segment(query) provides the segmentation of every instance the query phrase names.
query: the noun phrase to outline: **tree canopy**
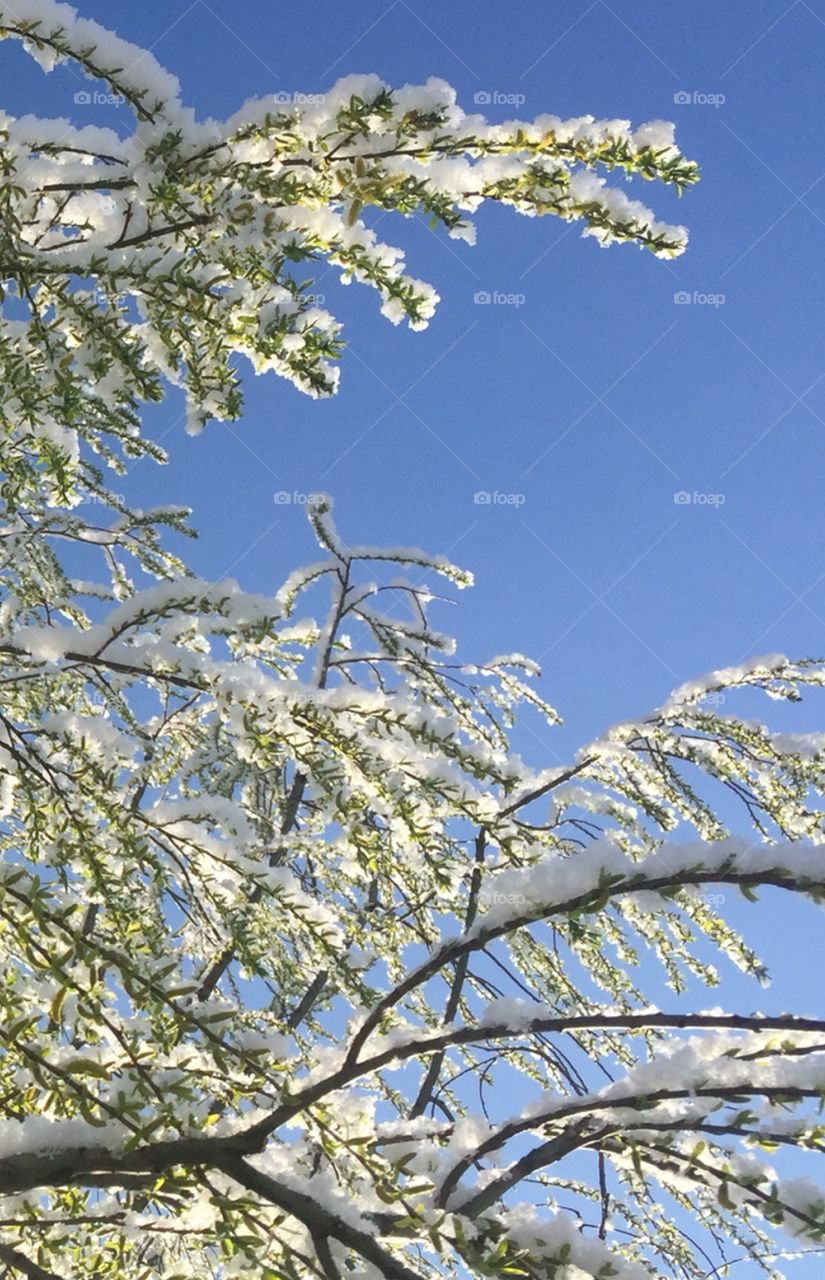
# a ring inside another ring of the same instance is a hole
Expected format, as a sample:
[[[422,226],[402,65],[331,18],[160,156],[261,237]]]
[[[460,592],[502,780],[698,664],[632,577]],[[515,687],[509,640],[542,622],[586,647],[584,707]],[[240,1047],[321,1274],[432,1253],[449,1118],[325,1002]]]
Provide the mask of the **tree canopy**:
[[[793,700],[825,683],[825,663],[771,656],[688,683],[649,714],[606,730],[565,765],[533,769],[512,748],[521,716],[559,719],[537,690],[537,667],[520,653],[472,662],[436,626],[443,596],[471,584],[463,569],[418,549],[352,546],[337,533],[326,497],[308,506],[320,557],[262,597],[192,576],[169,546],[189,517],[185,509],[133,510],[107,486],[125,458],[162,451],[140,431],[140,405],[182,386],[192,426],[241,413],[238,355],[316,395],[334,390],[338,325],[313,301],[311,275],[321,260],[377,290],[388,318],[426,324],[436,297],[368,227],[370,210],[426,214],[453,235],[470,236],[469,216],[484,199],[581,222],[603,245],[624,239],[672,256],[687,239],[599,176],[610,169],[683,187],[697,176],[665,125],[553,118],[494,126],[462,113],[442,82],[393,91],[373,77],[348,78],[314,102],[248,104],[228,123],[197,122],[155,60],[50,0],[18,0],[0,19],[46,69],[65,58],[124,98],[135,117],[131,136],[59,121],[2,118],[2,556],[0,582],[0,1268],[36,1280],[363,1277],[520,1276],[553,1280],[717,1277],[740,1255],[774,1273],[777,1227],[799,1248],[817,1247],[825,1229],[825,1194],[812,1180],[776,1171],[785,1153],[821,1150],[825,1018],[684,1009],[678,998],[692,978],[716,986],[713,948],[759,980],[761,960],[717,911],[716,884],[752,897],[761,886],[820,900],[825,890],[822,735],[788,735],[720,710],[720,692]],[[651,1007],[644,978],[658,962],[674,995],[672,1008]],[[719,795],[735,798],[739,820],[723,821]]]
[[[337,321],[315,301],[311,281],[320,264],[338,267],[342,279],[373,287],[390,321],[425,327],[438,299],[433,287],[407,274],[403,251],[381,241],[364,219],[373,212],[424,216],[453,236],[473,241],[472,213],[487,200],[526,214],[577,220],[603,244],[632,241],[663,257],[678,255],[687,243],[684,227],[667,225],[606,178],[613,171],[682,188],[696,180],[697,166],[680,155],[670,125],[658,120],[633,130],[627,121],[541,117],[495,125],[459,109],[452,89],[440,80],[393,90],[375,76],[348,76],[323,95],[295,95],[292,103],[252,100],[226,122],[200,121],[179,102],[177,82],[152,57],[51,0],[0,5],[0,25],[48,69],[65,60],[106,85],[134,114],[132,134],[57,120],[0,117],[0,163],[4,180],[0,224],[0,271],[7,293],[20,299],[29,323],[4,341],[0,367],[7,390],[4,414],[30,424],[53,450],[68,447],[61,432],[71,428],[95,449],[113,443],[134,452],[139,403],[158,398],[165,380],[184,386],[193,431],[208,418],[237,418],[242,404],[234,358],[245,355],[257,372],[273,370],[313,396],[335,391],[341,340]]]

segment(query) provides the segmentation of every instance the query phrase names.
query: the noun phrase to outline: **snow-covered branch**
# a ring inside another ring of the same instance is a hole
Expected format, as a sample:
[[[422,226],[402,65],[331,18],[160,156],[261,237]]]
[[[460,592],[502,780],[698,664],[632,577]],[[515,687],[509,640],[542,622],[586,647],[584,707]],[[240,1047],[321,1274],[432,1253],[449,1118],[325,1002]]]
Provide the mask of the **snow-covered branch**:
[[[119,449],[128,457],[156,450],[139,435],[139,403],[158,398],[170,382],[185,389],[189,430],[196,431],[210,418],[236,418],[242,405],[236,358],[245,357],[258,373],[271,370],[312,396],[327,396],[337,389],[340,327],[306,278],[320,258],[337,270],[343,283],[361,282],[378,292],[382,311],[395,325],[405,318],[413,329],[425,328],[439,299],[434,289],[408,272],[402,250],[377,239],[369,213],[422,214],[455,238],[474,240],[473,214],[485,201],[506,205],[522,214],[576,221],[601,244],[632,241],[666,259],[684,251],[686,229],[663,222],[606,177],[615,170],[683,190],[698,174],[675,146],[672,126],[659,120],[633,129],[626,120],[562,119],[551,115],[494,125],[461,109],[450,86],[439,80],[393,89],[375,76],[348,76],[325,93],[247,102],[226,122],[200,122],[180,103],[178,82],[152,57],[54,0],[19,0],[0,7],[3,34],[20,40],[46,72],[70,61],[88,77],[101,81],[135,119],[130,134],[58,120],[0,115],[0,153],[5,181],[0,232],[0,281],[14,318],[3,316],[0,360],[6,391],[3,411],[21,457],[44,446],[63,458],[63,475],[56,497],[85,478],[77,440],[106,455]],[[65,422],[60,408],[69,386],[76,412]]]

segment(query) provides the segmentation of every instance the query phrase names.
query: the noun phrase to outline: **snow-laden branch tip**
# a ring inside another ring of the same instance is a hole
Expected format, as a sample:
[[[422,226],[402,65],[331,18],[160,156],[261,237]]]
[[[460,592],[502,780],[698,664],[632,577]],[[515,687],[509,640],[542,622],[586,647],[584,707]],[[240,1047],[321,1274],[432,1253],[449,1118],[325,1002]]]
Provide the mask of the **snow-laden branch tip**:
[[[196,432],[209,418],[234,419],[242,409],[239,355],[258,373],[273,371],[310,396],[328,396],[337,390],[341,328],[311,279],[325,263],[344,285],[354,281],[376,291],[382,313],[393,323],[426,328],[438,302],[437,290],[408,271],[403,249],[382,241],[362,214],[420,214],[454,238],[474,242],[473,215],[486,203],[502,204],[525,216],[553,216],[576,223],[602,246],[629,241],[668,259],[685,251],[686,228],[664,221],[610,180],[611,174],[656,181],[679,192],[697,179],[697,166],[683,157],[674,140],[673,126],[658,120],[634,128],[627,120],[540,116],[494,124],[459,107],[454,89],[440,79],[394,88],[374,75],[349,75],[324,92],[249,100],[226,121],[201,120],[180,101],[180,85],[153,56],[53,0],[19,0],[0,6],[2,34],[19,40],[46,72],[67,64],[104,87],[134,120],[130,133],[27,115],[0,115],[6,199],[0,234],[0,280],[13,310],[1,302],[5,342],[0,350],[7,418],[21,441],[44,442],[69,460],[52,496],[65,502],[73,471],[82,466],[78,440],[102,452],[106,442],[128,455],[157,449],[139,438],[140,402],[159,398],[170,383],[184,388],[188,429]],[[68,382],[78,411],[64,422],[60,399]]]

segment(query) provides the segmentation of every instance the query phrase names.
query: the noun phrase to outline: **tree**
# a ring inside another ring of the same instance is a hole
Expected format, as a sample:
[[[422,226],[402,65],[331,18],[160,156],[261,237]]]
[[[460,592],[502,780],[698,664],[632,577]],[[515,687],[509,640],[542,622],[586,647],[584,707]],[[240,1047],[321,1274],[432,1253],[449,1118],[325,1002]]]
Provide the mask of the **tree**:
[[[42,120],[3,123],[3,527],[0,691],[0,1263],[10,1277],[293,1277],[479,1275],[636,1280],[651,1275],[718,1276],[737,1254],[771,1263],[774,1226],[815,1248],[825,1228],[825,1195],[807,1180],[775,1176],[767,1152],[821,1148],[825,1019],[652,1009],[633,973],[642,950],[659,959],[677,994],[690,976],[715,984],[708,941],[758,979],[761,962],[720,916],[708,886],[727,885],[751,898],[761,885],[820,899],[825,889],[822,739],[783,735],[720,711],[718,693],[744,689],[792,700],[825,682],[825,664],[773,657],[681,687],[658,710],[583,747],[569,766],[533,771],[511,751],[510,732],[518,715],[558,719],[534,688],[535,666],[518,654],[470,665],[430,620],[436,577],[459,589],[471,581],[457,566],[414,549],[349,547],[336,532],[326,498],[308,510],[322,557],[266,599],[192,577],[165,544],[167,527],[185,532],[186,511],[132,511],[108,489],[105,470],[155,446],[140,435],[139,405],[183,385],[193,424],[241,411],[235,352],[317,394],[331,390],[338,332],[295,273],[323,257],[377,288],[390,318],[426,322],[434,297],[360,221],[369,207],[428,213],[454,233],[467,234],[466,211],[488,197],[527,212],[580,218],[601,241],[631,239],[667,256],[685,241],[592,173],[613,166],[682,186],[696,176],[664,127],[542,119],[530,125],[494,126],[461,115],[443,84],[392,93],[376,80],[346,81],[314,104],[249,106],[227,125],[197,125],[176,101],[174,81],[150,59],[48,0],[0,5],[3,27],[46,64],[67,57],[129,102],[137,121],[131,138]],[[717,812],[720,787],[740,801],[752,834],[734,838]]]
[[[149,447],[136,439],[139,402],[159,398],[164,378],[184,385],[192,431],[209,417],[237,418],[242,404],[232,358],[245,355],[259,373],[270,368],[313,396],[334,392],[341,344],[336,320],[315,302],[310,279],[320,261],[337,267],[342,279],[372,286],[391,322],[426,327],[438,298],[432,287],[406,274],[402,251],[381,242],[360,216],[374,211],[425,216],[452,236],[473,241],[471,214],[483,201],[494,201],[530,216],[548,214],[581,222],[599,242],[632,241],[665,258],[683,252],[686,230],[657,221],[649,210],[598,175],[616,170],[684,189],[698,174],[673,143],[673,127],[659,120],[632,131],[627,121],[562,120],[547,114],[532,122],[493,125],[459,110],[451,87],[437,80],[392,91],[375,76],[348,77],[324,95],[296,95],[290,104],[267,99],[247,103],[229,122],[199,122],[178,101],[178,84],[151,56],[50,0],[0,4],[3,34],[19,39],[46,70],[63,61],[105,84],[110,96],[132,109],[136,127],[128,138],[108,129],[26,117],[0,121],[3,188],[0,212],[0,274],[30,316],[24,335],[8,334],[1,356],[7,415],[31,424],[47,451],[65,451],[67,428],[98,450],[114,445],[128,453]]]
[[[0,1181],[3,1237],[0,1260],[25,1276],[295,1276],[361,1274],[404,1277],[438,1274],[459,1260],[469,1274],[623,1277],[709,1274],[709,1250],[729,1239],[755,1258],[771,1250],[759,1217],[809,1242],[822,1238],[825,1199],[809,1182],[777,1180],[758,1150],[823,1144],[815,1107],[824,1093],[823,1020],[652,1010],[631,975],[640,946],[657,954],[677,992],[689,974],[716,981],[691,943],[701,933],[758,978],[759,961],[717,914],[704,886],[734,885],[750,898],[761,884],[818,898],[825,890],[822,820],[808,793],[823,786],[820,740],[785,739],[715,710],[713,694],[745,687],[786,698],[825,680],[824,666],[773,659],[681,688],[660,710],[585,747],[570,766],[533,773],[508,751],[507,725],[524,702],[553,724],[556,716],[529,687],[530,663],[517,655],[467,667],[427,621],[425,576],[467,584],[459,569],[418,552],[343,546],[322,501],[310,513],[324,559],[289,578],[272,601],[183,577],[138,591],[91,625],[56,625],[51,616],[25,625],[5,606],[2,719],[5,802],[0,912],[3,951]],[[745,803],[756,841],[730,839],[688,773],[721,782]],[[328,588],[326,621],[295,620],[304,596]],[[658,1217],[661,1194],[691,1213],[691,1226]],[[693,842],[665,841],[678,822],[695,829]]]

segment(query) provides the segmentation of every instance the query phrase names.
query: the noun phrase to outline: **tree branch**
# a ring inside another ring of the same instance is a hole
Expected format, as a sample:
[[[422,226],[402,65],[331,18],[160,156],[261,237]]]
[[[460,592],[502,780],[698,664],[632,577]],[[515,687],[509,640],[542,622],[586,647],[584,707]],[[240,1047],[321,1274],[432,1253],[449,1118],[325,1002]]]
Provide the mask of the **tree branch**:
[[[31,1280],[64,1280],[60,1276],[53,1272],[45,1269],[24,1254],[8,1245],[0,1244],[0,1260],[5,1266],[17,1271]]]
[[[486,844],[486,832],[482,827],[478,833],[475,843],[475,857],[471,880],[469,898],[464,923],[464,933],[470,928],[476,917],[482,881]],[[410,1113],[411,1119],[423,1114],[431,1098],[443,1065],[445,1054],[443,1049],[437,1051],[431,1060]],[[458,1009],[469,962],[469,956],[464,956],[457,964],[443,1017],[444,1024],[450,1024],[455,1017]]]
[[[487,946],[492,941],[524,927],[555,917],[582,914],[603,908],[610,899],[631,893],[650,892],[707,884],[729,884],[744,887],[772,886],[794,892],[811,892],[825,897],[825,874],[815,877],[793,876],[781,865],[756,872],[737,871],[735,867],[689,868],[646,877],[642,869],[610,884],[595,884],[563,901],[535,908],[486,928],[482,925],[472,933],[447,942],[377,1002],[353,1037],[347,1056],[347,1063],[355,1062],[365,1042],[387,1014],[408,994],[426,984],[441,968]]]
[[[306,1226],[311,1235],[335,1239],[347,1247],[355,1249],[363,1258],[377,1268],[380,1274],[390,1280],[421,1280],[421,1277],[377,1243],[375,1236],[323,1207],[317,1199],[305,1193],[284,1185],[260,1171],[238,1156],[222,1160],[219,1167],[236,1181],[268,1202],[290,1214]]]
[[[685,1087],[632,1092],[621,1096],[600,1097],[593,1096],[549,1109],[543,1114],[532,1114],[504,1124],[470,1152],[460,1158],[443,1180],[436,1201],[441,1208],[446,1206],[464,1174],[481,1157],[499,1149],[514,1137],[527,1131],[541,1128],[544,1124],[555,1123],[577,1115],[589,1116],[598,1112],[627,1109],[646,1112],[661,1102],[705,1098],[716,1101],[720,1099],[738,1102],[745,1098],[762,1097],[770,1101],[797,1101],[821,1096],[821,1088],[752,1083],[734,1086]],[[690,1122],[685,1122],[683,1128],[690,1128]],[[639,1127],[652,1127],[643,1125],[640,1120]]]

